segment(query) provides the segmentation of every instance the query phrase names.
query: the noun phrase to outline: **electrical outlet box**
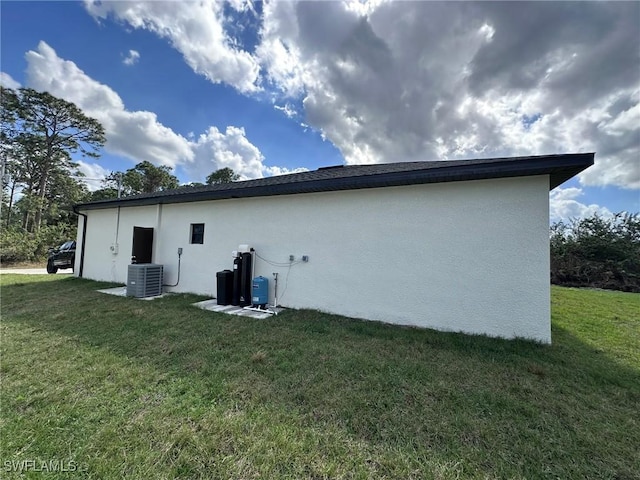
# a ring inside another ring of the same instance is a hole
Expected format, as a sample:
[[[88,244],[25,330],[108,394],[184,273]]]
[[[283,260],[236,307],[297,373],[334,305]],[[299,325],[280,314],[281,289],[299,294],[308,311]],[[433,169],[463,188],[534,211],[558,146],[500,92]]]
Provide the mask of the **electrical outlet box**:
[[[118,253],[119,247],[117,243],[112,243],[109,248],[110,252],[114,255],[117,255]]]
[[[295,256],[293,255],[289,255],[289,261],[292,262],[295,260]]]
[[[308,262],[309,260],[309,256],[307,255],[303,255],[302,257],[302,261],[304,262]]]
[[[183,248],[179,247],[178,250],[178,254],[179,256],[182,255],[183,251]]]

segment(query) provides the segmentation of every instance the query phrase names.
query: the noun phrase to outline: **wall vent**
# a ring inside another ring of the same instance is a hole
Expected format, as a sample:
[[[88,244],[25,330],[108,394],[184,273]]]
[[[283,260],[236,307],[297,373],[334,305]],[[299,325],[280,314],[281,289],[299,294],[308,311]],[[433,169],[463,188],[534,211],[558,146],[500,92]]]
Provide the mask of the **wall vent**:
[[[162,294],[163,272],[163,265],[153,264],[130,264],[128,268],[126,295],[139,298],[158,296]]]

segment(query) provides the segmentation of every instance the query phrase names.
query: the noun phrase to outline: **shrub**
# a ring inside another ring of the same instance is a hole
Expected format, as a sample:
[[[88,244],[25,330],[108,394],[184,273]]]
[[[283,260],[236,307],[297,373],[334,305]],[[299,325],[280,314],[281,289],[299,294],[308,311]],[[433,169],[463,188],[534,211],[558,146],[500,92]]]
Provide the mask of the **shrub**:
[[[550,249],[551,253],[551,283],[568,286],[584,286],[635,292],[640,292],[640,219],[637,214],[620,213],[611,218],[605,218],[596,214],[591,217],[572,221],[568,224],[561,222],[551,225]]]
[[[49,248],[60,245],[65,241],[76,237],[75,228],[64,224],[58,225],[49,225],[41,227],[37,232],[29,233],[18,227],[3,228],[0,233],[0,261],[4,264],[44,261],[46,259]]]

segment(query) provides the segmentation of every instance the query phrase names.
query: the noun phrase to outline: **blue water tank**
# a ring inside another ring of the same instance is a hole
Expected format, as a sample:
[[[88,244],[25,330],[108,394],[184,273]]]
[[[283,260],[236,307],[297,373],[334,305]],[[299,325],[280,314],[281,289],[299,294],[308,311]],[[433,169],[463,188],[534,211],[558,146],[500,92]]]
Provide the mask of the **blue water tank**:
[[[255,278],[252,283],[252,304],[263,307],[267,305],[268,301],[268,279],[264,277],[260,276]]]

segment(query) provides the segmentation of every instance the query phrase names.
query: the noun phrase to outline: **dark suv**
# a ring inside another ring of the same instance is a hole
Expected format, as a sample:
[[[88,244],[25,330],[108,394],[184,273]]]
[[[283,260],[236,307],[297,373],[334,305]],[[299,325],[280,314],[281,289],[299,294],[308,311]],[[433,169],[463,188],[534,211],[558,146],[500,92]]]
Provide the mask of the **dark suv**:
[[[58,247],[50,250],[49,253],[47,265],[47,272],[50,274],[55,274],[58,269],[64,269],[69,268],[73,269],[75,261],[75,255],[76,241],[68,241]]]

